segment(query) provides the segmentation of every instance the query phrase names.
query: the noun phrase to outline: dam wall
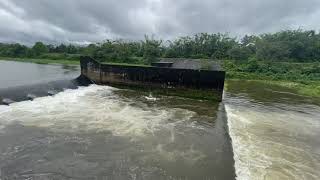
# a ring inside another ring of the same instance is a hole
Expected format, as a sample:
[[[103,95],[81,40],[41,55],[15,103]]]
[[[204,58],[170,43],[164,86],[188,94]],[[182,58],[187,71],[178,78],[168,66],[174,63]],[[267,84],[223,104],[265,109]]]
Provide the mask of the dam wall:
[[[97,84],[122,85],[149,88],[161,88],[179,90],[185,91],[191,89],[206,91],[212,93],[212,95],[216,96],[215,100],[221,101],[224,87],[225,73],[224,71],[218,71],[195,69],[172,68],[164,67],[146,66],[128,65],[106,64],[100,63],[88,56],[83,56],[80,61],[81,65],[81,74]]]

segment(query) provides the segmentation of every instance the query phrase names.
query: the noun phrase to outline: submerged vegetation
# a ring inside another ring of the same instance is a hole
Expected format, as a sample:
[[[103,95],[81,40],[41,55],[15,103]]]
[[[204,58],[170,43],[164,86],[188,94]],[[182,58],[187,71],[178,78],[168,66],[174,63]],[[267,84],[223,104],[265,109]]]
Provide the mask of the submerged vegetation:
[[[211,34],[203,33],[192,36],[181,37],[171,41],[165,41],[145,36],[144,41],[107,40],[100,43],[85,45],[62,44],[58,45],[47,45],[41,42],[37,42],[31,47],[19,44],[10,44],[0,43],[0,56],[4,59],[34,62],[37,63],[47,63],[78,64],[81,55],[88,55],[104,63],[129,64],[139,64],[148,65],[153,61],[160,57],[169,58],[190,58],[205,59],[204,62],[218,60],[223,61],[223,65],[227,73],[227,78],[232,79],[262,80],[276,82],[281,85],[296,88],[300,93],[313,96],[320,96],[320,34],[314,31],[294,30],[288,30],[275,33],[270,33],[258,35],[247,35],[240,39],[232,37],[227,34]]]

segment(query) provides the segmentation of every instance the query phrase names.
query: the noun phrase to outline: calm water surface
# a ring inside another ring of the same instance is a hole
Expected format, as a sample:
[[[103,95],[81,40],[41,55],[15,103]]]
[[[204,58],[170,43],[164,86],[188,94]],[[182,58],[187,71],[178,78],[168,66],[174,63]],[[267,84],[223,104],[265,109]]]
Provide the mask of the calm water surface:
[[[160,179],[184,179],[207,180],[249,179],[320,179],[320,112],[320,100],[299,96],[287,89],[250,82],[229,81],[223,103],[217,103],[173,97],[161,96],[144,92],[117,89],[107,86],[93,85],[72,90],[66,90],[54,96],[37,98],[33,101],[18,102],[7,106],[0,106],[0,179]],[[78,75],[79,70],[58,66],[18,63],[21,67],[29,66],[38,70],[22,73],[24,77],[32,76],[37,80],[46,81]],[[2,76],[4,72],[9,73],[8,67],[13,66],[12,62],[0,63],[0,68],[7,70],[0,72],[0,83],[13,80]],[[19,76],[20,71],[16,71],[17,75],[12,86],[20,85]]]
[[[58,65],[48,65],[29,63],[18,62],[10,61],[6,61],[0,60],[0,89],[8,88],[12,87],[36,84],[47,82],[60,80],[71,79],[76,78],[80,73],[80,69],[78,66]]]

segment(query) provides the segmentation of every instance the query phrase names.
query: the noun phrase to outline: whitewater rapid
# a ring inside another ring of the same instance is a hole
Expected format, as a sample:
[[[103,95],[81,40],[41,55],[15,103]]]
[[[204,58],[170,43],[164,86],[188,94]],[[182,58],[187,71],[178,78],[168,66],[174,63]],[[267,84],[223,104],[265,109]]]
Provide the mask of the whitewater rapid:
[[[224,107],[215,104],[187,99],[170,97],[154,97],[148,93],[142,94],[129,90],[122,90],[107,86],[92,85],[63,91],[53,96],[40,97],[33,100],[14,103],[9,106],[0,106],[0,168],[0,174],[4,179],[16,177],[25,178],[52,178],[65,179],[69,177],[76,179],[80,177],[87,179],[103,178],[110,179],[232,179],[234,175],[232,151],[230,142],[226,132]]]
[[[247,97],[242,96],[236,100],[231,100],[226,102],[226,110],[228,118],[228,123],[229,131],[232,141],[235,163],[235,167],[238,180],[315,180],[320,179],[320,107],[315,105],[301,104],[271,104],[255,101]]]
[[[53,96],[40,97],[33,100],[14,103],[9,106],[0,106],[0,178],[5,179],[20,178],[93,179],[97,178],[112,179],[234,179],[236,174],[238,180],[294,179],[301,180],[315,180],[320,178],[320,159],[320,106],[308,102],[302,99],[296,101],[282,94],[273,98],[275,91],[268,93],[264,91],[262,96],[247,91],[252,89],[246,84],[243,92],[237,84],[236,89],[240,94],[226,92],[223,103],[217,104],[211,102],[194,100],[175,97],[155,96],[147,92],[140,92],[129,90],[123,90],[107,86],[92,85],[63,91]]]
[[[139,136],[153,135],[159,128],[170,128],[184,121],[188,121],[194,114],[194,112],[181,109],[153,109],[146,106],[142,107],[134,106],[132,101],[119,98],[113,91],[117,89],[107,86],[92,85],[88,87],[81,87],[75,90],[67,90],[54,96],[50,96],[38,98],[33,101],[26,101],[12,104],[11,106],[4,106],[0,109],[1,125],[4,126],[11,123],[16,122],[26,126],[45,127],[55,131],[61,131],[74,132],[84,130],[88,131],[92,130],[97,131],[102,131],[107,130],[111,132],[116,136],[128,136],[133,138]],[[178,121],[169,122],[172,116],[181,117]]]

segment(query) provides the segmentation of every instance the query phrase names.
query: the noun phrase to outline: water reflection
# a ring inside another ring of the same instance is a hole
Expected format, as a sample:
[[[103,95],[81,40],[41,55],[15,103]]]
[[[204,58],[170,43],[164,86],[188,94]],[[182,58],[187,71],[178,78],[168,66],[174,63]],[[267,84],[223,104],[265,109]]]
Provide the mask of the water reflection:
[[[0,89],[2,89],[19,86],[29,85],[43,83],[60,80],[74,79],[80,75],[80,70],[78,66],[51,65],[47,65],[21,62],[7,61],[0,60]]]
[[[74,74],[75,72],[79,72],[79,66],[77,65],[61,65],[62,69],[66,71],[62,72],[66,75],[70,74]]]

